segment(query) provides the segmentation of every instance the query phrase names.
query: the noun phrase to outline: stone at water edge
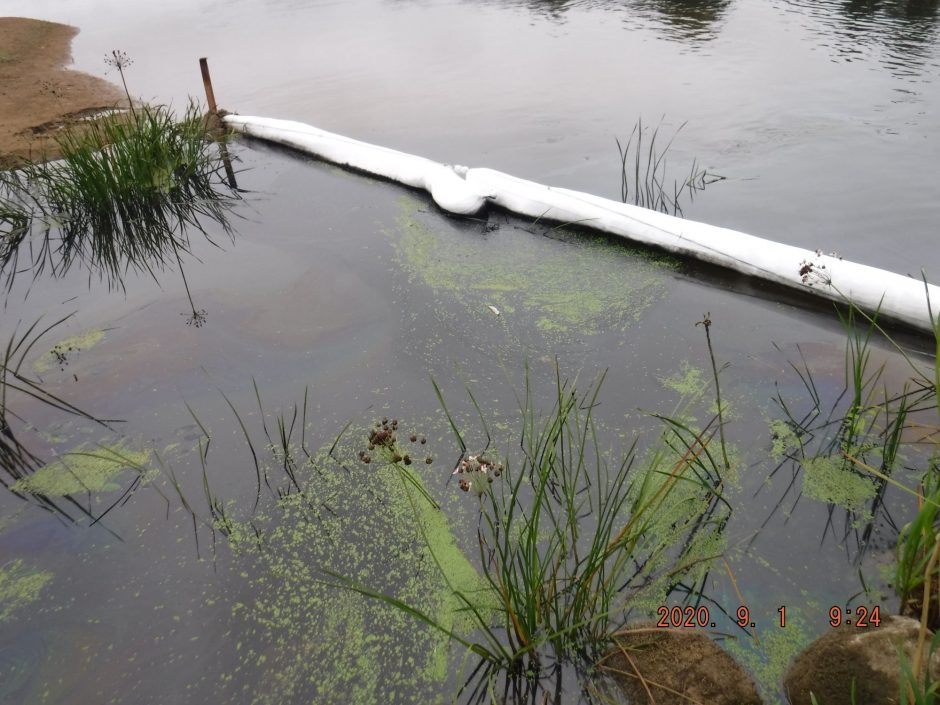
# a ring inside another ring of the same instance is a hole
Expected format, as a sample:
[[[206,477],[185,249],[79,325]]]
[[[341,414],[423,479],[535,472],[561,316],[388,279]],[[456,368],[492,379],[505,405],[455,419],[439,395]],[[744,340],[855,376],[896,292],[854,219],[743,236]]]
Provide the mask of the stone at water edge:
[[[636,626],[617,635],[616,642],[628,652],[632,660],[632,665],[616,644],[603,662],[602,669],[628,697],[628,702],[634,705],[649,705],[652,701],[638,678],[627,675],[635,673],[634,666],[640,671],[657,705],[688,705],[693,702],[711,705],[761,705],[762,701],[752,681],[744,669],[712,639],[700,631],[659,629],[651,623]]]
[[[902,644],[909,663],[913,663],[920,624],[910,617],[890,616],[883,619],[878,627],[842,626],[832,630],[812,643],[797,657],[785,676],[784,685],[791,705],[811,705],[811,691],[819,704],[828,705],[852,705],[851,693],[853,677],[855,681],[855,702],[859,705],[895,705],[899,703],[900,687],[900,666],[897,647]],[[935,679],[940,678],[940,653],[930,660],[931,677]],[[932,634],[928,632],[924,649],[924,662]]]

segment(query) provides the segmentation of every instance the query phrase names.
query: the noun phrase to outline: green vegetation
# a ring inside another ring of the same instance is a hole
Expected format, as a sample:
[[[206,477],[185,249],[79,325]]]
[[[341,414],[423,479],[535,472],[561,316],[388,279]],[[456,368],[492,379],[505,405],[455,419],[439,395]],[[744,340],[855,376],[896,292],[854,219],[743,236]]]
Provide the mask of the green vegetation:
[[[57,139],[60,160],[22,163],[13,170],[0,170],[0,273],[9,292],[18,274],[30,270],[35,279],[44,273],[61,277],[79,263],[111,286],[121,286],[128,270],[156,276],[156,270],[178,266],[191,308],[186,323],[199,328],[206,322],[206,311],[195,306],[181,258],[190,251],[189,233],[194,230],[209,238],[206,225],[218,225],[229,238],[234,234],[228,218],[240,198],[227,150],[210,139],[206,120],[196,103],[191,101],[181,117],[165,106],[134,105],[127,87],[125,70],[132,62],[125,53],[115,49],[104,60],[120,72],[131,113],[119,111],[65,129]]]
[[[15,612],[33,603],[38,600],[43,589],[51,581],[53,576],[51,572],[28,568],[21,560],[15,560],[0,566],[0,625],[10,619]]]
[[[497,672],[542,678],[563,662],[589,665],[605,648],[608,638],[633,615],[643,615],[679,586],[692,597],[703,586],[708,567],[724,550],[723,532],[729,511],[720,493],[722,467],[710,445],[717,436],[716,418],[700,429],[663,417],[664,430],[649,451],[640,455],[635,442],[620,455],[604,447],[595,417],[603,376],[581,392],[556,369],[550,410],[538,411],[536,385],[527,378],[514,425],[516,451],[504,456],[488,448],[473,453],[434,384],[461,456],[451,487],[479,509],[475,536],[456,536],[441,506],[453,500],[439,498],[440,484],[426,481],[435,466],[426,436],[387,416],[366,430],[348,425],[330,445],[311,452],[305,436],[308,402],[272,416],[266,412],[258,389],[253,423],[226,398],[255,471],[255,500],[246,505],[218,495],[210,449],[218,442],[207,425],[191,411],[203,437],[198,444],[207,514],[199,510],[168,464],[163,467],[184,508],[215,536],[225,536],[234,553],[236,569],[248,582],[249,601],[234,604],[234,617],[246,621],[253,640],[237,644],[239,670],[258,674],[257,703],[323,697],[343,691],[356,704],[383,703],[404,693],[428,703],[443,700],[441,684],[468,655],[483,662],[474,672],[491,683]],[[468,389],[480,424],[489,438],[489,424]],[[467,543],[479,549],[478,561],[465,552]]]
[[[27,420],[14,410],[17,404],[27,400],[38,402],[55,411],[74,417],[79,417],[113,433],[107,422],[94,417],[47,390],[43,384],[28,373],[26,361],[32,358],[43,337],[72,317],[68,315],[42,328],[38,319],[20,333],[16,329],[9,339],[0,359],[0,486],[15,493],[22,499],[38,505],[67,522],[75,522],[78,514],[93,523],[100,521],[117,503],[110,504],[103,512],[94,512],[90,495],[86,505],[70,495],[110,491],[119,488],[112,482],[123,469],[135,469],[135,476],[120,498],[125,499],[150,478],[151,471],[144,467],[149,458],[150,452],[131,450],[123,441],[77,448],[50,461],[45,460],[21,441],[20,431],[31,426]],[[84,334],[82,344],[86,345],[98,335],[94,332]],[[46,433],[49,443],[57,443],[62,439],[55,439]],[[61,353],[68,354],[68,345]]]
[[[656,147],[662,123],[651,130],[640,119],[635,125],[625,145],[616,140],[621,165],[621,199],[625,204],[631,201],[635,205],[669,214],[682,216],[681,202],[686,198],[693,201],[696,194],[708,186],[726,178],[699,167],[697,160],[693,160],[688,175],[681,181],[668,179],[666,158],[673,142],[686,123],[680,125],[663,148]]]
[[[846,333],[845,371],[844,390],[833,400],[823,399],[807,362],[790,365],[800,379],[810,406],[801,411],[798,404],[779,393],[773,398],[783,416],[769,421],[772,444],[771,454],[779,463],[772,475],[786,464],[803,472],[803,495],[845,510],[850,524],[856,527],[871,522],[881,508],[886,488],[900,484],[892,477],[907,461],[906,455],[918,455],[917,445],[905,442],[904,435],[912,416],[929,412],[936,404],[936,392],[931,378],[912,362],[915,374],[900,392],[888,390],[884,383],[884,365],[873,366],[871,343],[880,329],[876,322],[851,307],[843,320]]]
[[[936,595],[940,582],[940,425],[925,420],[934,413],[940,422],[940,319],[927,302],[935,327],[935,350],[928,366],[917,362],[878,325],[877,316],[871,318],[851,305],[842,320],[846,329],[845,390],[827,411],[808,365],[794,366],[813,404],[807,413],[801,415],[780,394],[776,399],[786,418],[771,421],[774,457],[803,468],[803,494],[844,509],[857,530],[860,522],[871,525],[884,505],[884,493],[892,487],[915,498],[917,511],[913,520],[898,529],[893,586],[901,601],[900,611],[921,621],[919,639],[912,663],[899,651],[901,682],[900,702],[907,705],[935,703],[940,685],[927,666],[940,642],[940,636],[934,636],[924,657],[929,632],[940,632],[940,605]],[[877,333],[909,363],[912,374],[901,391],[889,390],[883,381],[884,366],[872,367],[872,342]]]
[[[38,277],[43,271],[59,277],[79,262],[110,284],[118,286],[127,269],[149,273],[168,265],[181,265],[180,254],[189,251],[188,230],[193,229],[207,236],[205,224],[212,221],[231,234],[228,218],[239,193],[225,183],[222,161],[207,134],[204,120],[195,102],[190,104],[180,119],[167,106],[139,106],[131,116],[116,113],[92,122],[84,129],[66,129],[59,140],[62,157],[59,161],[29,163],[14,171],[0,172],[0,270],[9,288],[24,264]]]
[[[106,333],[102,330],[92,329],[63,339],[58,342],[48,351],[39,356],[33,363],[33,370],[38,374],[44,374],[56,367],[65,365],[73,354],[90,349],[102,341]]]
[[[86,492],[110,492],[120,489],[120,485],[113,481],[126,469],[134,469],[142,472],[150,457],[150,451],[134,451],[121,442],[110,445],[82,446],[63,454],[26,477],[17,480],[10,488],[15,492],[28,493],[53,497],[59,497]]]
[[[450,583],[453,594],[474,624],[475,632],[458,632],[414,606],[370,588],[363,581],[339,580],[345,587],[379,599],[431,625],[480,656],[492,668],[505,668],[511,673],[548,673],[552,663],[596,658],[635,607],[641,613],[687,579],[694,585],[722,551],[721,533],[727,516],[720,493],[721,470],[708,448],[715,433],[714,420],[698,432],[668,418],[660,445],[639,464],[635,443],[620,457],[601,446],[593,412],[598,402],[603,376],[581,393],[556,370],[553,407],[543,415],[534,404],[534,386],[528,378],[519,402],[518,452],[500,459],[494,452],[470,453],[454,419],[444,408],[463,455],[455,473],[460,487],[481,503],[477,534],[482,572],[496,601],[495,611],[479,609],[477,597]],[[444,579],[448,575],[426,534],[424,539]],[[484,430],[487,422],[470,392]]]
[[[767,705],[781,705],[778,695],[783,678],[793,659],[812,641],[806,621],[797,610],[792,609],[787,612],[787,625],[785,629],[778,628],[763,630],[758,640],[749,640],[746,646],[739,640],[729,640],[724,643],[726,649],[753,674],[754,680]]]
[[[868,521],[874,519],[869,506],[878,493],[878,486],[875,480],[861,475],[840,458],[824,456],[803,458],[801,463],[803,471],[803,494],[819,501],[843,507],[863,520]]]
[[[481,322],[481,329],[507,325],[515,335],[534,335],[552,341],[598,334],[612,330],[625,330],[666,293],[666,273],[678,267],[675,260],[561,228],[545,232],[552,240],[550,249],[533,242],[534,233],[501,231],[497,237],[484,240],[445,228],[431,228],[418,213],[422,203],[412,198],[403,198],[397,224],[397,251],[399,263],[412,279],[431,288],[445,303],[453,300],[462,306],[468,316]]]
[[[419,444],[416,428],[410,432],[414,442],[383,436],[384,442],[372,443],[383,424],[367,428],[349,426],[330,444],[311,449],[306,435],[308,400],[284,413],[268,414],[256,387],[258,407],[253,419],[225,400],[239,427],[249,463],[256,469],[255,499],[241,502],[224,497],[215,489],[217,472],[230,483],[230,464],[213,462],[217,437],[193,411],[192,416],[203,433],[198,445],[206,511],[197,511],[196,497],[186,494],[170,464],[164,464],[166,475],[201,533],[224,536],[232,551],[234,571],[246,580],[246,598],[232,603],[232,615],[248,637],[235,643],[235,671],[221,675],[223,684],[236,673],[252,678],[251,703],[314,702],[335,701],[338,693],[352,705],[368,705],[391,702],[447,703],[444,684],[463,655],[441,631],[416,624],[410,615],[363,594],[336,589],[344,575],[366,584],[381,584],[391,599],[414,606],[444,629],[462,633],[473,627],[464,603],[455,598],[454,590],[469,596],[479,612],[491,611],[495,602],[486,582],[461,550],[446,514],[433,501],[426,480],[435,470],[427,441]]]

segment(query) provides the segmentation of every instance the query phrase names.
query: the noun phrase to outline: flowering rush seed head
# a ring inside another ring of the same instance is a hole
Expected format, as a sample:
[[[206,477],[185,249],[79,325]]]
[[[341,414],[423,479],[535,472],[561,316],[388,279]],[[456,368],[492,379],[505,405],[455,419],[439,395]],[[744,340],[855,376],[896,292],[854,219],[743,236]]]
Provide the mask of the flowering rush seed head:
[[[104,62],[108,65],[121,70],[131,65],[133,61],[125,51],[115,49],[111,51],[110,55],[105,55]]]
[[[482,455],[469,455],[458,463],[452,474],[461,476],[458,482],[460,489],[466,492],[472,491],[479,497],[483,494],[488,484],[492,483],[494,477],[499,477],[503,467],[494,463]]]

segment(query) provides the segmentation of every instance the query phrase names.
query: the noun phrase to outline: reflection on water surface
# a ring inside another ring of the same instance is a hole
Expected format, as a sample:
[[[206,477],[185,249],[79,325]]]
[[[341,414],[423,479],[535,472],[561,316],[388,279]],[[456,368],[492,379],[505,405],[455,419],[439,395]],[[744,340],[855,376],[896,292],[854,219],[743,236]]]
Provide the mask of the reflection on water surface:
[[[916,79],[939,66],[936,45],[940,7],[938,0],[785,0],[789,4],[823,24],[823,28],[817,30],[821,43],[832,48],[841,61],[854,61],[866,54],[872,55],[895,75]]]
[[[829,311],[714,271],[494,213],[487,223],[449,220],[418,194],[252,143],[240,146],[250,202],[237,204],[239,238],[223,252],[197,236],[185,273],[194,298],[212,314],[202,329],[181,324],[186,299],[179,281],[128,274],[123,292],[109,292],[77,269],[10,297],[0,325],[6,341],[14,321],[79,312],[29,356],[57,362],[55,344],[105,330],[99,342],[41,373],[47,390],[97,415],[122,419],[123,444],[95,424],[64,420],[34,401],[17,401],[15,438],[36,455],[31,472],[72,450],[101,443],[164,460],[194,506],[211,493],[250,510],[260,481],[242,430],[220,392],[240,411],[260,459],[277,449],[281,430],[329,444],[351,417],[360,428],[387,414],[427,434],[434,464],[417,463],[471,562],[478,559],[476,506],[448,478],[460,453],[428,379],[440,381],[470,449],[487,445],[477,414],[461,390],[471,387],[496,439],[489,451],[517,448],[513,386],[529,368],[533,379],[551,380],[556,362],[584,381],[609,370],[598,418],[602,446],[623,446],[657,424],[637,410],[671,411],[686,381],[710,384],[711,367],[698,322],[708,311],[722,385],[735,474],[725,493],[734,508],[726,529],[735,586],[723,566],[707,575],[708,596],[733,615],[741,594],[756,618],[761,645],[731,625],[737,653],[772,699],[781,697],[779,677],[793,651],[827,629],[826,611],[831,604],[881,600],[898,527],[910,519],[913,504],[895,488],[863,482],[849,465],[821,460],[832,447],[854,443],[875,463],[883,446],[821,424],[844,412],[844,334]],[[141,94],[168,99],[200,90],[194,57],[210,55],[222,104],[241,112],[292,118],[430,157],[488,166],[549,183],[617,198],[621,171],[614,137],[626,138],[637,119],[687,125],[674,147],[676,168],[697,158],[729,179],[690,203],[687,216],[901,270],[940,271],[934,234],[940,215],[934,172],[938,160],[937,3],[573,1],[178,2],[167,8],[135,3],[8,0],[12,13],[41,13],[82,26],[74,52],[81,68],[95,71],[117,38],[134,58]],[[77,492],[73,499],[98,522],[60,496],[54,504],[81,516],[79,527],[65,527],[48,506],[0,493],[0,563],[18,592],[0,638],[0,703],[284,703],[382,701],[382,667],[397,669],[398,702],[448,702],[470,669],[441,672],[432,654],[407,652],[429,645],[404,618],[388,621],[373,607],[332,609],[310,569],[315,557],[330,553],[326,528],[347,533],[374,578],[400,554],[398,585],[425,574],[411,535],[376,541],[402,508],[383,494],[386,477],[357,460],[354,449],[334,491],[345,517],[333,517],[316,501],[321,518],[263,487],[263,522],[239,516],[241,537],[267,532],[271,548],[249,542],[238,556],[204,525],[194,547],[193,523],[166,472],[122,500],[138,474],[123,467],[96,491]],[[889,389],[900,389],[911,370],[888,346],[875,345]],[[768,628],[783,603],[793,626],[783,633]],[[819,418],[801,437],[775,398],[797,419]],[[367,497],[369,522],[355,522],[358,492]],[[583,702],[577,687],[565,686],[563,705]],[[349,636],[343,649],[330,649],[323,634]],[[431,610],[434,598],[412,584],[410,593]],[[813,371],[813,391],[807,391],[804,362]],[[269,482],[286,458],[274,455]],[[872,413],[863,428],[884,423]]]

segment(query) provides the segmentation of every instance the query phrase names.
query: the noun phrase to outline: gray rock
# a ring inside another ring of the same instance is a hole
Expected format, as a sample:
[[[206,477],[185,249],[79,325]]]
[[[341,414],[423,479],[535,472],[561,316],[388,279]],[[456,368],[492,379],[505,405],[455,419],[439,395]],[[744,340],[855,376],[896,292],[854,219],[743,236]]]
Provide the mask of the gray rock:
[[[741,666],[715,642],[704,633],[696,630],[659,629],[651,625],[640,625],[618,634],[613,649],[601,661],[601,668],[627,696],[629,702],[634,705],[691,705],[698,702],[704,705],[760,705],[761,701],[753,682]]]
[[[882,619],[879,627],[842,626],[832,630],[812,643],[796,658],[785,676],[784,685],[791,705],[811,705],[810,692],[814,694],[819,705],[852,705],[851,692],[854,678],[856,705],[895,705],[899,703],[900,685],[900,665],[898,647],[903,646],[909,663],[913,663],[919,631],[919,622],[908,617],[891,616]],[[932,677],[940,677],[940,654],[936,654],[930,664]],[[927,633],[923,657],[925,661],[932,633]]]

